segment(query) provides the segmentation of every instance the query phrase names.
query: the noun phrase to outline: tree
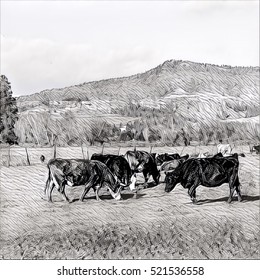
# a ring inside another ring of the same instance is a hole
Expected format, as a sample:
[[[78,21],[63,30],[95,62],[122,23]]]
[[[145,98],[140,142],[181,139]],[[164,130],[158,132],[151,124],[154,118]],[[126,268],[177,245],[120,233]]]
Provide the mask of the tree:
[[[2,75],[0,77],[0,143],[17,144],[17,137],[14,132],[14,125],[18,118],[17,114],[18,112],[17,106],[16,104],[16,100],[12,95],[11,87],[6,76]]]

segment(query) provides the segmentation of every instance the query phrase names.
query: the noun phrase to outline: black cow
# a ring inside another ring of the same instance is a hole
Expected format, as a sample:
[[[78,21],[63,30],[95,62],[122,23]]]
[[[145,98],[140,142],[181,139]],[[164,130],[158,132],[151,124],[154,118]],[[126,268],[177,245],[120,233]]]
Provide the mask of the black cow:
[[[260,152],[260,145],[255,145],[257,146],[253,146],[253,148],[256,152],[256,154],[259,154]]]
[[[165,153],[163,154],[159,154],[155,157],[155,161],[157,165],[161,165],[165,162],[170,161],[175,159],[179,159],[181,158],[179,154],[178,153],[172,154]]]
[[[208,158],[216,158],[225,157],[222,153],[218,153],[214,155]],[[245,154],[244,153],[240,153],[238,154],[237,152],[237,156],[241,157],[245,157]],[[236,154],[234,154],[229,155],[232,156]]]
[[[154,181],[156,185],[159,184],[160,173],[158,170],[153,156],[147,152],[143,151],[138,151],[134,150],[136,151],[127,151],[124,157],[128,162],[133,173],[137,173],[142,172],[145,179],[145,183],[147,183],[150,175],[152,176]]]
[[[128,162],[127,161],[123,156],[118,155],[106,154],[107,155],[100,154],[96,154],[96,153],[92,155],[91,160],[97,160],[103,162],[111,171],[118,179],[122,184],[129,185],[129,186],[131,190],[135,190],[135,184],[136,178],[135,174],[133,174]]]
[[[48,201],[52,202],[51,194],[55,185],[59,192],[63,195],[64,199],[69,202],[69,200],[65,193],[65,185],[76,186],[85,185],[85,188],[81,196],[81,201],[83,201],[90,188],[94,190],[96,195],[96,199],[99,200],[98,192],[101,187],[107,187],[109,190],[113,198],[117,199],[121,199],[120,189],[121,190],[120,182],[116,180],[116,179],[108,167],[103,163],[99,161],[94,160],[74,159],[52,159],[49,161],[47,166],[49,171],[48,178],[45,189],[45,194],[47,190]]]
[[[218,155],[212,158],[194,159],[195,158],[189,159],[180,165],[172,172],[167,174],[165,180],[166,184],[165,189],[166,193],[172,191],[177,184],[177,183],[181,183],[183,187],[188,189],[188,193],[190,196],[193,203],[196,203],[196,188],[201,185],[208,187],[216,187],[221,185],[225,183],[229,183],[230,195],[228,201],[230,204],[235,189],[238,196],[238,200],[241,201],[242,199],[240,191],[240,184],[238,176],[238,166],[239,168],[238,154],[234,154],[231,156],[225,157]]]

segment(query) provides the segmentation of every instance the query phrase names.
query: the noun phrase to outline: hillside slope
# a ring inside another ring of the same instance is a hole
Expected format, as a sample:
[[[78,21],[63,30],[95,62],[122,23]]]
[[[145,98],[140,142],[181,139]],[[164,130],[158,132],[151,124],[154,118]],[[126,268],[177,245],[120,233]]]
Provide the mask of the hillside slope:
[[[227,130],[223,126],[228,126],[229,135],[238,133],[239,126],[237,122],[246,128],[243,134],[249,132],[250,138],[254,138],[260,126],[255,120],[259,115],[259,67],[241,67],[221,66],[183,61],[170,60],[144,73],[122,78],[117,78],[86,83],[64,88],[47,90],[31,95],[19,97],[17,103],[22,114],[34,111],[55,112],[56,115],[61,115],[66,111],[72,111],[76,118],[88,115],[94,115],[107,113],[131,117],[141,117],[146,126],[150,129],[155,126],[160,130],[166,129],[179,131],[182,127],[195,136],[201,130],[214,130],[220,126],[220,130]]]

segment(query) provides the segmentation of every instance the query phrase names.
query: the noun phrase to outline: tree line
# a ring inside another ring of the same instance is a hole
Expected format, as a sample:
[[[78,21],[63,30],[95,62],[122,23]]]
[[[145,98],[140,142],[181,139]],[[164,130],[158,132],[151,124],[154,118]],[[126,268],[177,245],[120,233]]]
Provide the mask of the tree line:
[[[16,103],[16,99],[12,96],[13,94],[12,92],[10,83],[5,75],[1,75],[0,78],[0,133],[0,144],[10,144],[8,145],[17,144],[18,142],[18,138],[14,131],[14,127],[15,123],[18,119],[18,109]]]

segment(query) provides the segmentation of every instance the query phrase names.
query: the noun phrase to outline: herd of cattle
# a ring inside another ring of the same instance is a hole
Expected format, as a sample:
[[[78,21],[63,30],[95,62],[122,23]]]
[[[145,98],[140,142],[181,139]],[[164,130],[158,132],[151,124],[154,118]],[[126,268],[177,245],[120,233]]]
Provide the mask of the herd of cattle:
[[[228,200],[230,204],[235,190],[239,201],[242,200],[238,175],[239,162],[238,157],[240,156],[244,157],[244,154],[231,153],[232,149],[229,144],[219,144],[217,147],[218,153],[214,155],[209,155],[208,153],[200,154],[195,157],[190,157],[189,155],[181,156],[177,153],[173,154],[163,153],[165,154],[150,153],[143,151],[127,151],[124,156],[108,154],[93,154],[90,160],[82,159],[51,159],[47,165],[49,173],[44,192],[47,196],[49,202],[53,201],[51,196],[54,186],[60,192],[66,201],[70,201],[65,192],[65,186],[74,187],[84,185],[85,187],[80,199],[82,202],[91,188],[94,190],[97,200],[100,200],[98,195],[100,188],[106,187],[109,191],[114,199],[118,200],[121,199],[121,189],[129,187],[132,192],[136,192],[136,173],[142,173],[145,180],[145,185],[147,185],[149,177],[152,176],[155,186],[159,184],[161,172],[165,172],[165,192],[171,192],[179,182],[184,188],[188,189],[188,193],[193,203],[196,203],[196,188],[200,185],[207,187],[214,187],[219,186],[225,183],[229,183],[230,194]],[[255,146],[255,149],[259,154],[260,146]]]

